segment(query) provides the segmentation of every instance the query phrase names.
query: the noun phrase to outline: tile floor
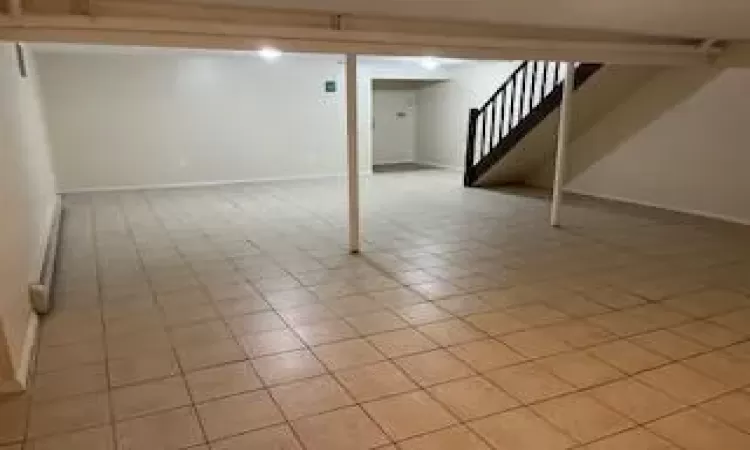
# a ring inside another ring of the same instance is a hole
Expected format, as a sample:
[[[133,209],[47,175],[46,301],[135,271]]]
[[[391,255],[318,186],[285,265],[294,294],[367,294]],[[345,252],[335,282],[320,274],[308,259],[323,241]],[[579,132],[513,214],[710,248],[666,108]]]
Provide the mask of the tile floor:
[[[43,321],[32,385],[27,395],[0,402],[0,447],[4,450],[155,450],[159,449],[228,450],[346,450],[369,449],[436,450],[641,450],[748,450],[750,442],[750,229],[675,214],[579,199],[565,206],[563,229],[547,227],[547,203],[532,192],[505,192],[461,188],[459,174],[437,171],[380,174],[363,181],[364,255],[348,256],[346,250],[346,204],[343,180],[68,196],[55,312]]]

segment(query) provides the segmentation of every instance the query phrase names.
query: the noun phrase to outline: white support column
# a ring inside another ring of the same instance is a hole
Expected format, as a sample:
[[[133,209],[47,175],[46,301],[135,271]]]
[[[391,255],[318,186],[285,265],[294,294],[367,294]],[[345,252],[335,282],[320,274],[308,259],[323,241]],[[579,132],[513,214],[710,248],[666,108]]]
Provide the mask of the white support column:
[[[571,110],[572,105],[571,103],[574,86],[575,66],[574,62],[567,62],[560,112],[559,127],[557,139],[557,146],[551,208],[551,225],[554,227],[560,227],[560,209],[562,198],[562,190],[564,182],[566,159]]]
[[[347,163],[349,223],[349,249],[352,254],[360,253],[360,222],[359,199],[359,178],[357,112],[357,54],[346,54],[346,74],[345,78],[346,90],[347,122]]]

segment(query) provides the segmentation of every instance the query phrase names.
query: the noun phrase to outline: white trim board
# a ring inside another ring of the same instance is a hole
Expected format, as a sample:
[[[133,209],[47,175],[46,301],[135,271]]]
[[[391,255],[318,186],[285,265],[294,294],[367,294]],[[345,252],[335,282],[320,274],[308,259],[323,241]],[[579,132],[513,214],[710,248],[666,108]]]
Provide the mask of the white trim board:
[[[750,219],[746,219],[725,215],[696,210],[681,208],[677,208],[657,203],[650,202],[632,199],[624,197],[601,194],[596,194],[576,189],[565,188],[564,191],[570,193],[595,198],[642,206],[691,215],[731,223],[743,225],[750,225]]]
[[[464,173],[464,167],[455,166],[443,164],[427,161],[418,161],[420,160],[414,162],[417,164],[422,164],[420,165],[430,166],[438,169],[442,169]]]
[[[101,186],[67,189],[62,189],[57,193],[62,194],[92,193],[101,192],[109,192],[170,189],[189,188],[219,186],[239,184],[249,184],[294,181],[346,178],[346,174],[333,174],[329,175],[310,175],[290,177],[275,177],[239,180],[228,180],[206,181],[178,183],[151,184],[137,185]],[[367,176],[372,175],[372,169],[360,170],[360,176]]]

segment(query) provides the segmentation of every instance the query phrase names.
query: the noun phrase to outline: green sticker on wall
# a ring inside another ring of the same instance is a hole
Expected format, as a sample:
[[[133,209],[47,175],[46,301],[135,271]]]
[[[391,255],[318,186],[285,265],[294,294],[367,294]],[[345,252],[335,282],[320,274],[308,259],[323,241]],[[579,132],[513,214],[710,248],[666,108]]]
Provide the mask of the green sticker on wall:
[[[334,93],[338,90],[337,89],[336,81],[332,80],[329,80],[325,82],[325,92],[328,93]]]

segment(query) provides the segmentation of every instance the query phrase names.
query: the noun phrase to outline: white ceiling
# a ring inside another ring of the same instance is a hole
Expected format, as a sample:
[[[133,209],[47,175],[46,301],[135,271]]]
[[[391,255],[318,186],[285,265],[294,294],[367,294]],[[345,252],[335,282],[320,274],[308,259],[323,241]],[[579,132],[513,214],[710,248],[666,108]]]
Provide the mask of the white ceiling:
[[[750,0],[197,0],[204,4],[231,4],[244,6],[328,11],[338,13],[380,14],[389,16],[478,21],[518,25],[628,32],[649,35],[699,38],[750,39]],[[175,2],[196,3],[196,0],[171,0]]]

